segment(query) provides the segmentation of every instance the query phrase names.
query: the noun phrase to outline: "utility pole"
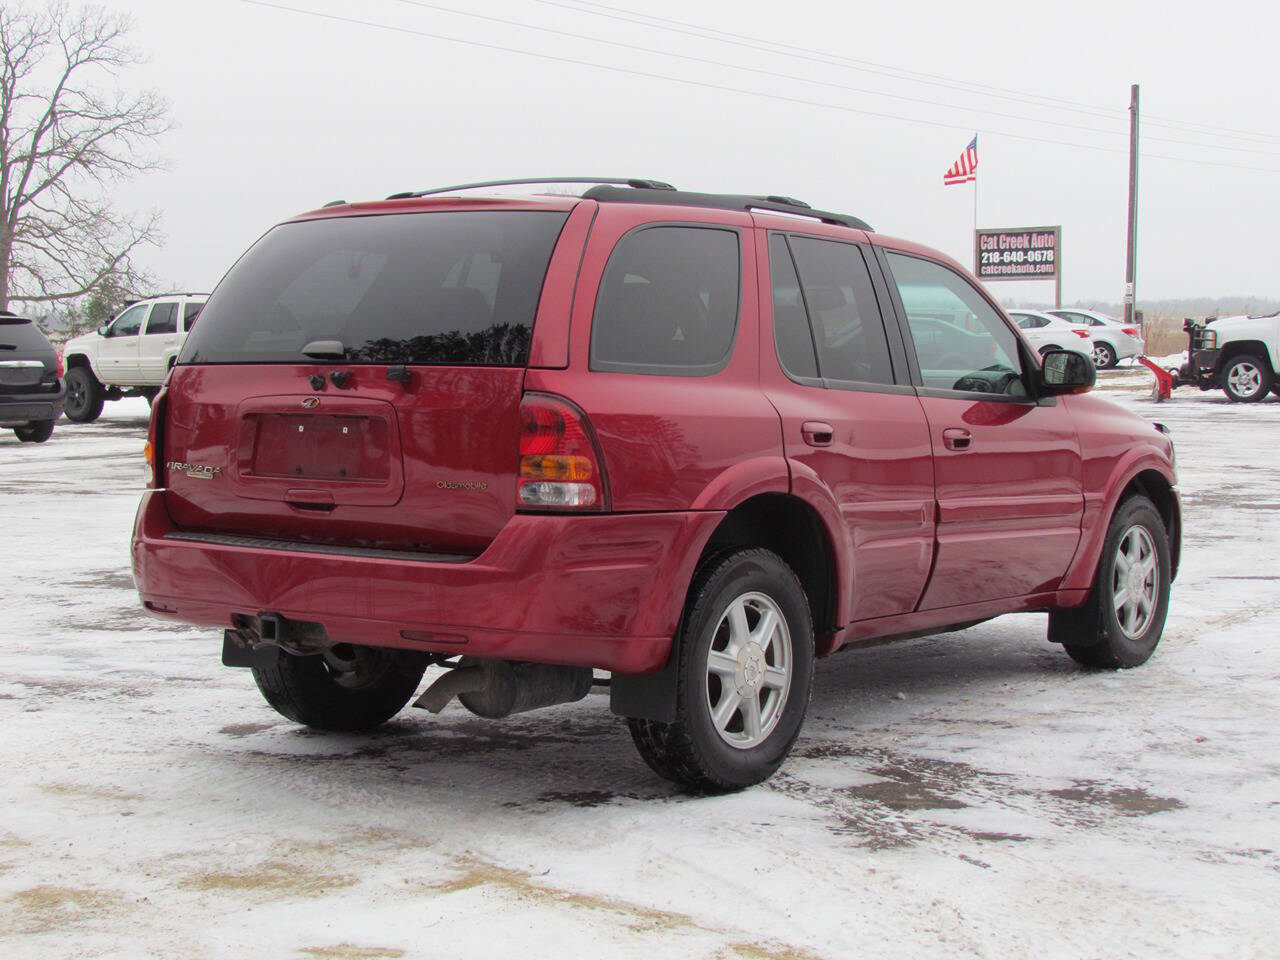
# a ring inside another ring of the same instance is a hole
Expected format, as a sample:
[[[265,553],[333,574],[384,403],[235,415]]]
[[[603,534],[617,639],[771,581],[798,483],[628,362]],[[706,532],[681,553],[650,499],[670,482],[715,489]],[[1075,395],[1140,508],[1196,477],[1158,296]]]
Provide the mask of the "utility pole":
[[[1131,87],[1128,217],[1126,279],[1124,306],[1124,323],[1131,326],[1135,320],[1136,288],[1137,222],[1138,176],[1139,114],[1139,85],[1134,83]]]

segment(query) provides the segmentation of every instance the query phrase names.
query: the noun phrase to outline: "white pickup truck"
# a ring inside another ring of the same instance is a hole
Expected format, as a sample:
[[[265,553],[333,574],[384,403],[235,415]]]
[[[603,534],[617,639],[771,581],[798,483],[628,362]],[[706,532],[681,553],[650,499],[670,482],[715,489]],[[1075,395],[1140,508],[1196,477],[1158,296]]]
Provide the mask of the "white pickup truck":
[[[72,421],[85,423],[94,421],[100,416],[105,401],[140,395],[152,399],[157,394],[207,299],[207,294],[175,293],[132,302],[112,320],[94,332],[68,340],[63,349],[66,387],[65,414]]]
[[[1189,336],[1188,361],[1177,370],[1174,385],[1193,384],[1204,390],[1220,388],[1232,402],[1255,402],[1263,400],[1270,390],[1280,396],[1280,312],[1267,315],[1209,318],[1203,321],[1187,319],[1183,325]]]

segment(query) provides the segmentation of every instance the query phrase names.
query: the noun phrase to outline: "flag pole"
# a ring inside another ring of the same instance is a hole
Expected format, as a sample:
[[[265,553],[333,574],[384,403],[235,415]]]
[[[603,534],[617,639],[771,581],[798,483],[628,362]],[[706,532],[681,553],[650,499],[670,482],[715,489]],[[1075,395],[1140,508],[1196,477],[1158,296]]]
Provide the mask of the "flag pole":
[[[978,214],[978,183],[976,165],[975,165],[973,182],[974,186],[973,209],[973,225],[975,237],[977,232]],[[978,138],[978,132],[975,132],[975,145]]]

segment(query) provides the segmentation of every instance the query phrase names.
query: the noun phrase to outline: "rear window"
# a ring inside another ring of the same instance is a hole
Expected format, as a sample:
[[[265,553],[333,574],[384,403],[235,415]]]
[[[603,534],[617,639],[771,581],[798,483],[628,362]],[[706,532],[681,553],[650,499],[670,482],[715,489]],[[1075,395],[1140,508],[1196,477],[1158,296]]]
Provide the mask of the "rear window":
[[[736,329],[739,305],[740,271],[739,239],[737,231],[689,226],[646,227],[622,237],[609,259],[598,295],[591,335],[590,369],[622,372],[700,376],[716,372],[727,364]]]
[[[49,343],[41,331],[30,319],[10,316],[0,316],[0,350],[11,350],[18,349],[25,350],[49,348]]]
[[[422,213],[326,219],[285,224],[270,231],[232,268],[199,314],[200,323],[187,339],[180,363],[311,363],[301,351],[312,341],[341,341],[346,362],[520,366],[526,362],[534,318],[547,265],[568,213],[540,211]]]

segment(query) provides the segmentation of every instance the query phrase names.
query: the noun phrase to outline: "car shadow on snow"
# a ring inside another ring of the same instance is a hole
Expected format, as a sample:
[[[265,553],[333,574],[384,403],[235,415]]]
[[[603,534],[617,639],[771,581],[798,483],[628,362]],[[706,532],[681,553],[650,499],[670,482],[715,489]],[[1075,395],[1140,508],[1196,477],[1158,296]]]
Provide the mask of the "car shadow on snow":
[[[361,734],[324,733],[297,727],[264,712],[261,722],[243,722],[220,728],[206,760],[230,777],[268,773],[283,794],[302,793],[319,778],[326,790],[403,795],[403,802],[451,807],[474,814],[485,807],[495,814],[512,807],[532,808],[595,807],[629,802],[700,802],[703,798],[661,780],[646,767],[632,745],[625,720],[609,713],[606,696],[594,695],[581,702],[494,721],[474,717],[455,704],[436,717],[410,708],[379,730]],[[946,704],[961,699],[981,701],[1025,681],[1060,682],[1082,672],[1065,655],[1037,640],[1043,628],[1027,620],[1013,637],[945,635],[856,651],[820,662],[808,720],[793,753],[811,774],[814,766],[887,765],[883,735],[920,703]],[[993,717],[987,737],[998,738],[1004,721]],[[809,774],[782,769],[794,787]],[[807,791],[779,787],[780,779],[767,788],[799,795]]]

